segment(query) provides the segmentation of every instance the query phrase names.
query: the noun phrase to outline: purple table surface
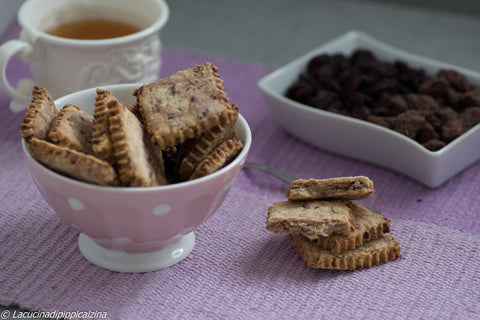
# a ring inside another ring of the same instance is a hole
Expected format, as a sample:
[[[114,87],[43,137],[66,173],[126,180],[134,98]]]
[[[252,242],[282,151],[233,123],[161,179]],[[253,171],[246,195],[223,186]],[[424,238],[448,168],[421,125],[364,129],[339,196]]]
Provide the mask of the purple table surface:
[[[476,163],[437,189],[429,189],[404,176],[377,166],[332,154],[303,143],[283,131],[271,117],[257,87],[257,81],[272,70],[263,66],[228,60],[218,56],[169,47],[164,49],[160,78],[208,60],[216,64],[231,102],[237,104],[251,127],[254,141],[248,160],[268,164],[291,172],[302,178],[324,178],[340,176],[367,175],[374,181],[376,190],[374,197],[360,201],[391,219],[391,232],[401,247],[402,259],[363,270],[349,271],[316,270],[307,268],[293,248],[289,235],[271,233],[265,229],[266,210],[273,202],[285,200],[286,185],[265,174],[245,169],[241,173],[222,207],[196,231],[196,245],[191,255],[177,265],[160,271],[140,274],[124,274],[108,271],[92,265],[81,256],[77,246],[78,232],[61,221],[40,195],[26,168],[21,148],[19,127],[24,114],[14,114],[8,110],[9,99],[0,93],[0,304],[18,306],[34,311],[86,311],[107,313],[109,319],[376,319],[480,319],[480,163]],[[28,74],[27,66],[14,60],[8,67],[9,76],[14,82]],[[20,28],[14,24],[1,41],[17,37]]]

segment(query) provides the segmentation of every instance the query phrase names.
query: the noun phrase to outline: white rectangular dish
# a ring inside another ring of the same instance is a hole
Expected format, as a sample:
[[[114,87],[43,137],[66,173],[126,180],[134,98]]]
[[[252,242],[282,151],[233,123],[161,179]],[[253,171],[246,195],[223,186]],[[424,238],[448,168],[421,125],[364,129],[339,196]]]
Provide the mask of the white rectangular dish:
[[[381,42],[364,33],[357,31],[351,31],[298,58],[260,79],[259,88],[275,120],[286,130],[302,140],[322,149],[356,159],[373,163],[406,175],[432,188],[439,186],[452,177],[480,159],[480,123],[436,152],[430,151],[417,142],[393,130],[362,120],[314,108],[287,98],[284,93],[305,69],[311,58],[323,53],[340,53],[349,55],[359,48],[370,50],[379,60],[392,62],[398,59],[415,68],[422,68],[429,76],[434,75],[439,69],[452,69],[462,74],[473,84],[480,84],[480,74],[464,68],[418,56],[395,48]]]

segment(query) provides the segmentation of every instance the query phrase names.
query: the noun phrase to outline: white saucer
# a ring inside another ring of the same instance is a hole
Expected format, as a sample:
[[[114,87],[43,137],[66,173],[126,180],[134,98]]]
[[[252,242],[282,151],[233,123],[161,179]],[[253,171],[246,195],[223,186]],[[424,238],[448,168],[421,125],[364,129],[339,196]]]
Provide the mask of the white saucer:
[[[84,233],[80,233],[78,243],[80,251],[85,258],[92,263],[100,267],[117,272],[132,273],[147,272],[159,270],[169,267],[178,263],[187,257],[191,252],[195,244],[195,239],[194,232],[190,232],[184,236],[178,241],[168,245],[161,250],[148,253],[127,253],[123,251],[106,249],[98,244],[91,238]]]

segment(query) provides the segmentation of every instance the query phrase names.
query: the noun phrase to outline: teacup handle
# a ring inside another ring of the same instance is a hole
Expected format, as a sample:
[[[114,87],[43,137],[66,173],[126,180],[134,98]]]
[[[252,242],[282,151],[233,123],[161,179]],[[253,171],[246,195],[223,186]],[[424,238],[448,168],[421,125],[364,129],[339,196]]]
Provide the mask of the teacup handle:
[[[33,48],[30,43],[20,40],[9,40],[0,46],[0,90],[10,97],[12,99],[10,105],[10,110],[14,112],[20,112],[24,110],[28,107],[28,102],[31,97],[32,89],[34,85],[34,81],[30,79],[24,78],[19,81],[16,88],[12,87],[8,81],[6,71],[7,65],[11,58],[17,55],[21,58],[29,56],[33,53]]]

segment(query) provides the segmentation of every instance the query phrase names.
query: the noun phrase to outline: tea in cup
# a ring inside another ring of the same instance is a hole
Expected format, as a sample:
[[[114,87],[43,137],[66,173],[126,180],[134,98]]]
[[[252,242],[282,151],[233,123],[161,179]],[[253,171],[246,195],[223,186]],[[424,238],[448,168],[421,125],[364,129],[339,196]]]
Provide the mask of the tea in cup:
[[[33,85],[38,85],[47,88],[54,98],[73,92],[88,88],[120,83],[145,83],[157,80],[161,64],[161,45],[159,32],[168,20],[169,10],[164,0],[48,0],[27,0],[19,9],[18,18],[21,29],[20,38],[8,41],[0,46],[0,90],[12,98],[10,109],[15,112],[24,110],[28,105]],[[32,79],[21,79],[15,88],[8,82],[6,71],[7,65],[13,56],[30,65]]]
[[[99,19],[87,19],[63,23],[47,31],[49,34],[60,37],[83,40],[99,40],[120,37],[129,35],[140,31],[141,29],[133,24],[117,21],[98,18]]]

